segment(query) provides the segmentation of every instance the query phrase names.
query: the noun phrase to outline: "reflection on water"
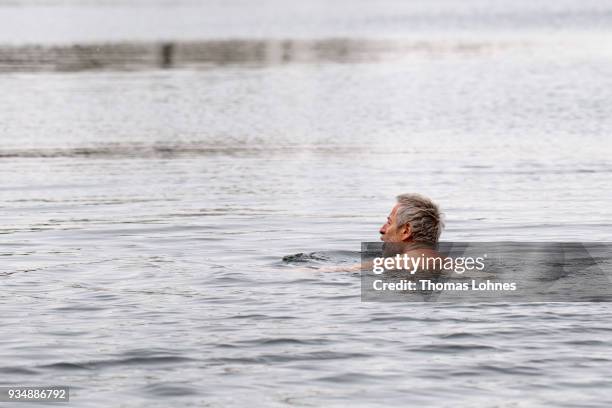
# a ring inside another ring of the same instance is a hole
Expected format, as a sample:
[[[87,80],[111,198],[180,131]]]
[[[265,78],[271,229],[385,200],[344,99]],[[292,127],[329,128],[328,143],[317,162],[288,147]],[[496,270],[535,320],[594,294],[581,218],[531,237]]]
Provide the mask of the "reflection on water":
[[[386,40],[369,40],[333,38],[314,40],[221,40],[178,42],[144,43],[118,43],[93,45],[0,47],[0,71],[72,71],[106,69],[119,69],[132,70],[156,68],[189,67],[198,67],[238,64],[272,65],[297,62],[303,63],[330,62],[344,63],[367,62],[399,57],[416,53],[429,55],[460,54],[476,54],[525,45],[507,43],[451,42],[429,42],[425,41],[413,42]]]

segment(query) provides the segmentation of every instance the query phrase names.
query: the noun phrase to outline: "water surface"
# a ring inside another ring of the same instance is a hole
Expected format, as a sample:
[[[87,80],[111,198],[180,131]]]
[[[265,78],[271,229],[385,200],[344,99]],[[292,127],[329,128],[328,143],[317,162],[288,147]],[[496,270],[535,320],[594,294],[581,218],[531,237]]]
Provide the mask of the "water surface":
[[[374,240],[396,194],[416,190],[437,200],[446,214],[445,241],[610,241],[612,212],[609,205],[612,166],[610,159],[612,76],[609,51],[589,41],[600,37],[601,19],[610,19],[604,2],[520,2],[517,6],[499,2],[491,9],[529,42],[504,34],[504,48],[488,34],[501,33],[489,16],[455,10],[430,17],[439,27],[427,40],[438,52],[410,50],[356,60],[316,58],[307,61],[270,59],[194,66],[93,69],[77,72],[7,72],[0,76],[0,205],[3,215],[0,227],[2,337],[0,370],[4,384],[64,384],[72,386],[72,404],[81,407],[106,406],[313,406],[447,405],[486,406],[609,406],[611,311],[608,303],[502,304],[486,305],[361,303],[358,274],[317,272],[317,266],[356,260],[361,241]],[[312,11],[323,28],[293,27],[320,38],[339,38],[341,32],[332,27],[361,27],[347,36],[407,26],[431,11],[425,3],[397,7],[389,24],[366,8],[314,5]],[[178,40],[163,30],[153,39],[145,18],[141,26],[117,23],[126,31],[83,30],[81,40],[126,41],[137,28],[147,42]],[[448,21],[457,21],[454,33],[467,32],[470,41],[485,45],[485,51],[464,53],[446,45],[460,41],[442,29]],[[123,10],[97,4],[81,6],[35,3],[34,10],[82,13]],[[282,261],[283,256],[317,251],[327,258],[306,264],[306,270]],[[529,35],[538,22],[571,21],[575,24],[537,38]],[[255,33],[257,25],[215,25],[219,37]],[[19,33],[3,25],[3,38],[21,43],[41,40],[34,30]],[[123,7],[179,13],[176,8],[123,3]],[[0,14],[18,16],[24,9],[5,2]],[[262,23],[262,34],[274,43],[276,26]],[[282,36],[302,42],[281,18]],[[346,11],[346,25],[330,23],[339,11]],[[200,41],[212,26],[198,25]],[[425,22],[414,30],[434,30]],[[404,34],[402,44],[416,43]]]

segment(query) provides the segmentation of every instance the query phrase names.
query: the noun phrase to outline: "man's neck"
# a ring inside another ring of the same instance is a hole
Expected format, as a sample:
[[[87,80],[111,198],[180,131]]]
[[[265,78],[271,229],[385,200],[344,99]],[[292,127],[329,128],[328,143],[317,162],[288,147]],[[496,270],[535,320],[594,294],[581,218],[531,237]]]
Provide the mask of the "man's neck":
[[[394,256],[397,254],[413,254],[418,251],[435,251],[435,246],[431,244],[423,242],[411,241],[403,241],[405,242],[385,243],[383,249],[384,256]]]
[[[432,250],[435,249],[433,245],[429,243],[423,242],[411,241],[406,242],[402,243],[402,252],[405,253],[410,252],[415,250],[424,249]]]

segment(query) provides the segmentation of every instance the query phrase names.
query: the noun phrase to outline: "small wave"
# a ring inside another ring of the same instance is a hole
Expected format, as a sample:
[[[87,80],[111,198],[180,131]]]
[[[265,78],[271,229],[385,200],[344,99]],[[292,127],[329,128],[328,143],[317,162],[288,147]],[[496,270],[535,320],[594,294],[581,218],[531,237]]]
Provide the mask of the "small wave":
[[[367,354],[359,353],[324,351],[316,352],[298,354],[294,353],[272,354],[266,354],[254,357],[235,357],[217,358],[209,360],[209,362],[215,365],[232,364],[240,363],[247,364],[262,364],[277,363],[299,361],[310,361],[333,360],[346,360],[364,358],[370,357]]]
[[[455,353],[473,351],[483,351],[488,350],[493,351],[498,349],[495,347],[482,344],[431,344],[429,345],[422,346],[415,348],[410,347],[410,350],[419,352],[428,353]]]
[[[584,339],[586,340],[573,340],[564,342],[564,344],[576,346],[598,346],[609,347],[610,343],[609,341],[597,340],[590,340]]]
[[[137,357],[132,357],[82,362],[60,362],[38,366],[38,368],[56,370],[92,370],[109,367],[118,366],[151,365],[178,363],[193,361],[194,359],[177,356],[163,356]]]
[[[164,383],[156,383],[154,384],[149,384],[144,388],[147,395],[154,395],[162,397],[178,397],[191,395],[195,395],[199,393],[198,389],[190,387],[183,385],[176,385]]]
[[[260,338],[256,339],[241,341],[235,344],[240,346],[244,345],[255,346],[267,346],[290,345],[323,345],[329,343],[329,340],[322,338],[308,339],[286,338]]]
[[[455,332],[457,333],[452,333],[444,334],[437,336],[443,339],[459,339],[472,338],[483,337],[483,335],[481,334],[477,334],[465,332]]]
[[[0,367],[0,372],[1,374],[12,375],[37,375],[38,373],[39,372],[35,370],[22,367]]]
[[[352,373],[345,373],[341,374],[322,377],[316,379],[316,381],[320,381],[334,383],[345,384],[366,383],[370,383],[373,381],[384,381],[395,377],[392,375],[374,375],[362,373],[350,372]]]
[[[497,373],[517,375],[529,375],[538,376],[542,374],[540,369],[534,367],[528,366],[515,365],[511,366],[493,365],[486,364],[484,365],[478,365],[478,371],[485,371]]]
[[[289,320],[298,319],[298,317],[296,316],[277,316],[257,314],[247,314],[245,315],[236,315],[228,317],[231,319],[264,320]]]

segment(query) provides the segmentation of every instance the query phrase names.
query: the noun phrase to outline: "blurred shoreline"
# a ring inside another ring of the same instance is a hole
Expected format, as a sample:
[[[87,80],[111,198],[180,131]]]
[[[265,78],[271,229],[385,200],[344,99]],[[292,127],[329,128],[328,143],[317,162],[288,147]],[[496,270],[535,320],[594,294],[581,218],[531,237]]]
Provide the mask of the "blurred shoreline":
[[[23,46],[0,46],[0,72],[73,71],[114,69],[121,70],[140,70],[160,68],[200,68],[210,66],[237,64],[272,65],[291,63],[312,63],[323,62],[344,63],[373,62],[413,55],[439,56],[450,54],[461,54],[465,55],[490,53],[511,48],[525,48],[525,43],[496,43],[449,41],[442,42],[331,38],[311,40],[252,40],[244,39],[162,42],[127,42],[56,46],[29,45]]]

